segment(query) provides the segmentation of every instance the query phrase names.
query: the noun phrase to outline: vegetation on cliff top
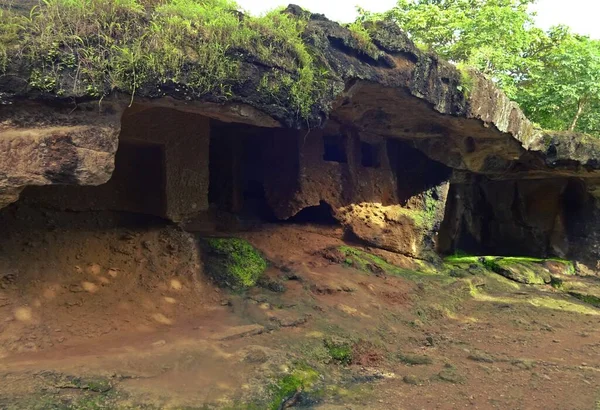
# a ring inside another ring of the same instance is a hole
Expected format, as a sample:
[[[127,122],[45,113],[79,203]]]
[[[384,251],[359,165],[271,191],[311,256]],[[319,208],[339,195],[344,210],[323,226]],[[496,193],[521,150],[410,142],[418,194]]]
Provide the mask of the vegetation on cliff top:
[[[555,27],[546,32],[535,26],[534,16],[529,7],[536,0],[398,0],[397,5],[386,13],[374,14],[362,10],[361,20],[391,20],[408,33],[417,46],[433,50],[445,59],[477,69],[494,80],[510,98],[518,102],[528,117],[547,129],[579,131],[600,136],[600,41],[577,35],[564,26]]]
[[[135,95],[141,88],[155,88],[185,85],[184,94],[195,96],[209,94],[224,101],[233,94],[233,88],[246,80],[240,71],[240,63],[248,59],[278,68],[273,75],[282,87],[281,94],[288,100],[282,102],[294,109],[299,117],[307,117],[322,91],[322,76],[301,36],[307,23],[303,18],[278,10],[256,17],[241,14],[235,2],[227,0],[41,0],[39,6],[34,7],[29,15],[20,15],[9,10],[0,10],[0,71],[11,74],[11,66],[19,73],[28,72],[30,77],[25,79],[31,87],[47,93],[101,98],[115,89]]]

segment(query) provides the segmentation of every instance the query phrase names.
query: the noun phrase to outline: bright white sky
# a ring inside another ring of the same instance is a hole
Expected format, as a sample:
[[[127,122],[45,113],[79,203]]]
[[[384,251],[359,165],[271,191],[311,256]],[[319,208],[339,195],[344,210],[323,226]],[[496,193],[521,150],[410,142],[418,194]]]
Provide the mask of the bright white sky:
[[[600,0],[537,0],[534,10],[538,13],[537,21],[539,26],[546,29],[553,25],[564,24],[569,26],[577,33],[589,35],[594,38],[600,39],[600,25],[598,17],[600,13]],[[358,5],[368,10],[376,12],[388,10],[395,5],[396,0],[237,0],[238,4],[253,14],[257,14],[281,6],[285,6],[290,3],[297,4],[311,12],[324,14],[330,19],[342,22],[352,22],[356,16],[355,6]]]

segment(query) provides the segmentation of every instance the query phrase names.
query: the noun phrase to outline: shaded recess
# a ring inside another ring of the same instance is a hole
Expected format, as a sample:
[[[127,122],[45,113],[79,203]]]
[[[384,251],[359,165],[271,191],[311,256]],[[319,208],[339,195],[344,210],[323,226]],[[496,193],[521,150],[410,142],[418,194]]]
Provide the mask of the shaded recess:
[[[361,142],[361,164],[363,167],[378,168],[381,166],[381,144],[373,144],[365,142]]]
[[[208,147],[210,135],[209,119],[200,115],[180,112],[170,109],[133,106],[124,112],[118,148],[115,158],[115,169],[111,178],[106,184],[95,186],[72,186],[60,185],[36,187],[28,187],[23,195],[41,205],[71,211],[107,210],[132,212],[157,216],[175,221],[180,221],[208,207],[206,195],[208,188]]]
[[[298,140],[294,132],[287,130],[257,127],[238,123],[228,123],[211,119],[210,159],[209,163],[210,185],[208,198],[212,208],[249,218],[271,221],[277,219],[270,204],[286,201],[298,188],[299,160]]]
[[[54,208],[72,211],[113,210],[160,216],[166,216],[165,169],[165,152],[164,145],[139,142],[122,141],[116,154],[115,161],[115,169],[111,178],[106,184],[95,186],[82,186],[60,185],[34,187],[27,187],[22,194],[22,199],[32,202]]]
[[[324,135],[323,138],[323,160],[326,161],[341,163],[347,163],[348,161],[346,149],[347,143],[345,135]]]
[[[328,226],[336,226],[340,224],[338,220],[333,215],[333,210],[331,206],[322,200],[319,205],[305,208],[292,217],[285,221],[291,223],[303,224],[307,223]]]
[[[459,252],[478,255],[519,255],[537,257],[570,257],[587,252],[579,247],[595,235],[591,227],[596,219],[595,201],[587,191],[585,183],[579,179],[565,178],[518,180],[491,180],[481,176],[471,175],[462,181],[451,185],[444,220],[439,234],[438,251],[447,254]]]
[[[432,160],[419,150],[410,146],[408,142],[394,139],[387,139],[387,149],[391,168],[395,173],[397,181],[398,197],[401,204],[406,204],[410,198],[442,183],[449,180],[452,173],[452,169],[439,162]]]
[[[111,210],[153,215],[177,222],[199,220],[203,221],[219,219],[213,211],[235,215],[241,218],[275,221],[275,215],[269,204],[288,201],[299,188],[299,163],[298,132],[281,129],[266,128],[240,123],[229,123],[194,113],[167,108],[146,106],[135,104],[124,113],[113,175],[107,183],[96,186],[77,186],[57,185],[27,188],[23,195],[24,199],[41,206],[71,211],[92,211]],[[213,222],[208,229],[214,228]]]

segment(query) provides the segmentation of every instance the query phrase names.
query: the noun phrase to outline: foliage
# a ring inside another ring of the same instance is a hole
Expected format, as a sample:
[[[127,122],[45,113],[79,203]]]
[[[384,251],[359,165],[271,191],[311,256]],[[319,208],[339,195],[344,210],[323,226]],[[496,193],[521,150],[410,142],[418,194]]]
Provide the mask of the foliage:
[[[298,116],[307,117],[322,91],[322,76],[301,36],[307,23],[304,19],[276,10],[259,17],[246,16],[239,13],[237,4],[230,0],[168,0],[151,2],[140,0],[43,0],[27,17],[19,16],[6,10],[0,10],[0,69],[6,71],[8,61],[30,67],[29,85],[48,93],[101,97],[115,90],[134,94],[142,87],[155,87],[162,84],[179,84],[187,86],[187,91],[196,95],[210,94],[225,100],[231,96],[233,86],[244,80],[240,75],[240,63],[249,55],[267,65],[278,67],[290,77],[286,93],[289,105],[297,111]]]
[[[0,9],[0,72],[5,71],[7,66],[9,54],[13,54],[14,52],[18,52],[19,42],[19,37],[22,25],[25,20],[21,17],[7,10]]]
[[[376,58],[379,53],[378,48],[373,44],[369,30],[365,26],[362,22],[358,21],[347,25],[347,27],[350,31],[353,37],[356,41],[360,49],[364,51],[364,53],[374,58]]]
[[[394,21],[406,31],[417,45],[434,50],[442,57],[460,65],[478,69],[499,85],[509,97],[521,104],[524,111],[530,119],[548,129],[579,131],[600,135],[600,41],[572,34],[566,27],[555,27],[546,32],[534,26],[534,14],[527,9],[536,0],[399,0],[396,6],[386,13],[372,14],[361,10],[361,20],[385,19]],[[463,84],[466,90],[468,95],[468,84]]]
[[[243,239],[233,238],[212,238],[206,240],[208,250],[206,264],[207,271],[215,280],[220,285],[231,288],[235,290],[242,290],[254,286],[262,273],[267,269],[267,262],[253,246]]]
[[[540,30],[532,27],[533,18],[526,8],[535,0],[399,0],[396,6],[384,14],[374,15],[362,12],[363,19],[383,18],[394,21],[408,33],[414,41],[432,49],[444,58],[456,62],[461,62],[478,69],[485,74],[496,77],[501,86],[512,86],[513,79],[510,75],[512,69],[521,66],[524,55],[533,38],[542,34]]]
[[[557,27],[550,31],[545,42],[537,47],[540,51],[536,55],[535,60],[531,61],[529,71],[516,95],[525,112],[547,128],[572,131],[577,130],[600,135],[600,41],[572,34],[566,27]]]

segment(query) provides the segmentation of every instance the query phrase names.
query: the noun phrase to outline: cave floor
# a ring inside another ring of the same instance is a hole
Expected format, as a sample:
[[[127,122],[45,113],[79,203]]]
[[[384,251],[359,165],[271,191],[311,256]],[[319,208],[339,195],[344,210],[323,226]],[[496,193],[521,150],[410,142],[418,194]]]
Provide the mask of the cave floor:
[[[343,245],[338,228],[303,225],[267,225],[256,231],[240,233],[269,258],[268,281],[240,295],[216,288],[201,275],[193,274],[199,266],[188,235],[170,226],[136,228],[92,229],[88,221],[78,229],[22,229],[0,240],[0,249],[10,256],[11,272],[3,276],[0,291],[0,409],[279,409],[290,408],[339,409],[597,409],[600,403],[600,310],[548,286],[523,286],[491,273],[452,277],[405,258],[374,250],[380,257],[414,271],[409,275],[359,270],[330,250]],[[599,287],[596,277],[576,279]],[[60,215],[42,216],[54,221],[60,226]]]

